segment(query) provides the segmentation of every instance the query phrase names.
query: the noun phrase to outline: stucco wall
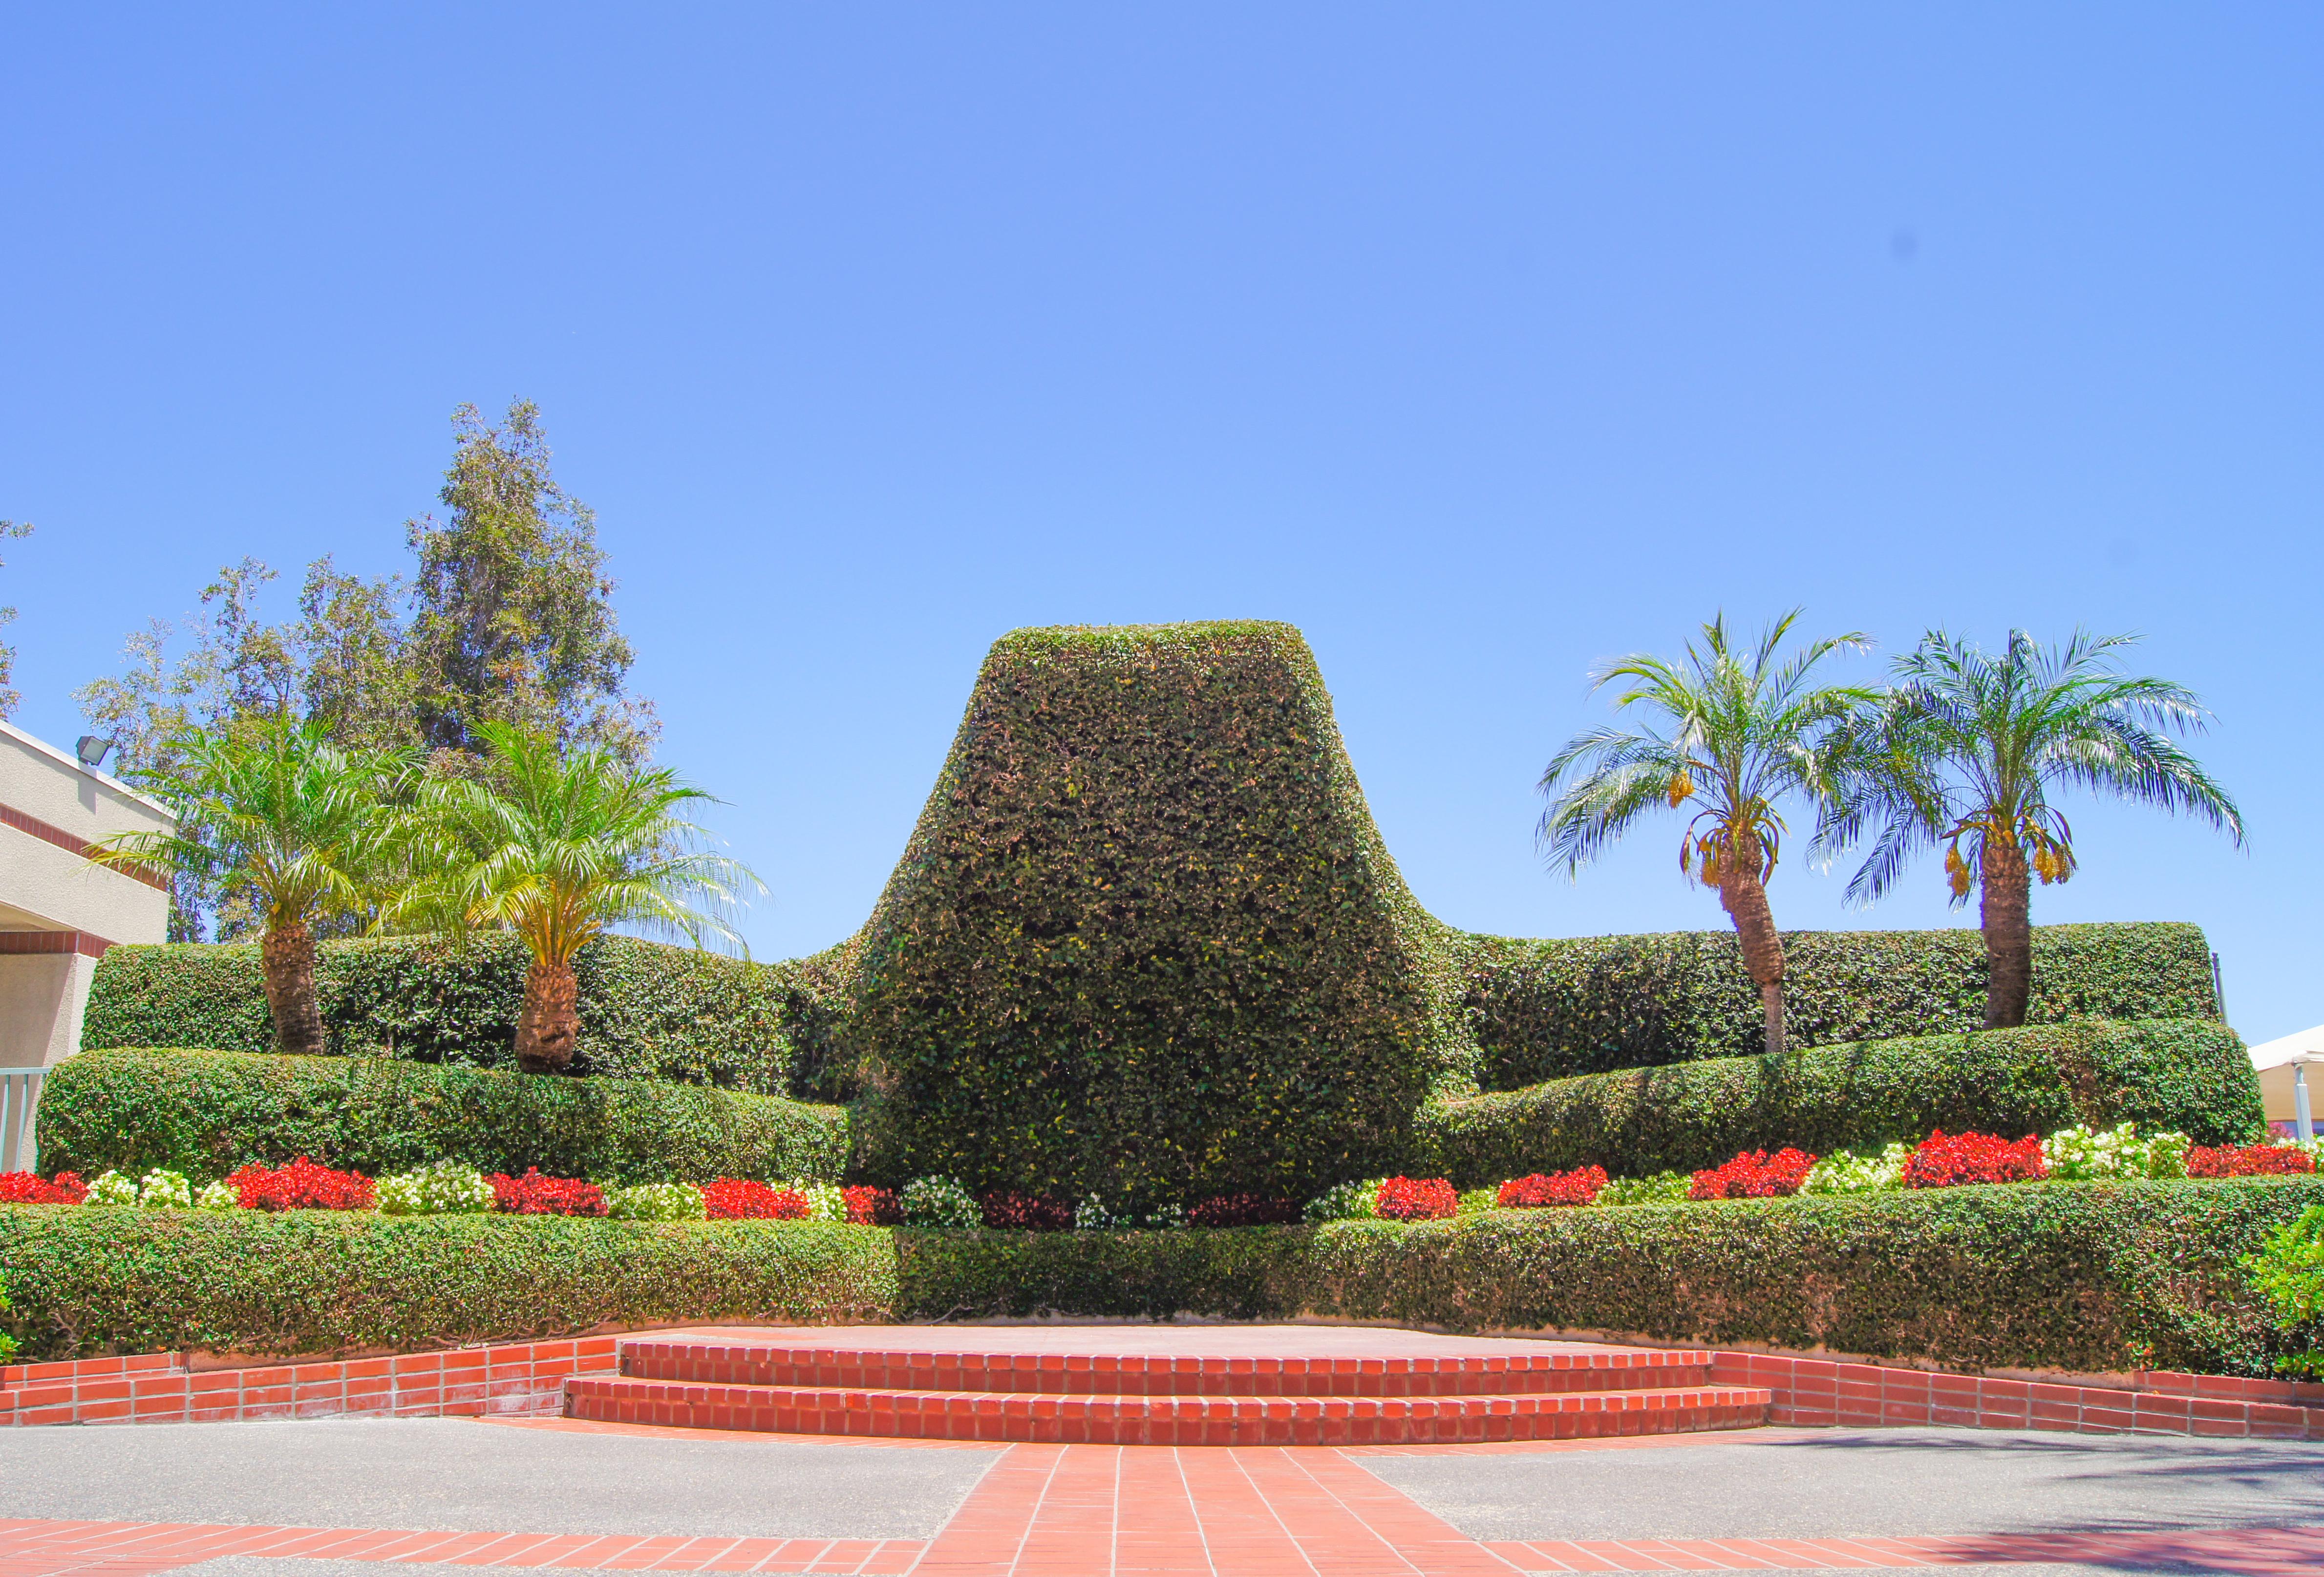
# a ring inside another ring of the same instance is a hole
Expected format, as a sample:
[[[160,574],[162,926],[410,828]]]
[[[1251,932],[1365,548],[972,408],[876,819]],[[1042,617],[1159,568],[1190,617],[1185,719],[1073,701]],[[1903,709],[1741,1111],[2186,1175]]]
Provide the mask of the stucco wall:
[[[90,867],[78,854],[17,826],[0,824],[0,931],[52,930],[87,932],[113,942],[159,942],[166,940],[169,901],[166,892],[125,874]],[[69,755],[0,722],[0,805],[87,843],[128,830],[162,830],[171,824],[165,810],[107,776],[80,768]]]
[[[171,821],[164,809],[103,774],[87,771],[68,753],[0,722],[0,1067],[45,1066],[76,1050],[95,961],[106,943],[165,942],[169,910],[167,891],[131,876],[89,866],[78,848],[124,831],[168,830]]]

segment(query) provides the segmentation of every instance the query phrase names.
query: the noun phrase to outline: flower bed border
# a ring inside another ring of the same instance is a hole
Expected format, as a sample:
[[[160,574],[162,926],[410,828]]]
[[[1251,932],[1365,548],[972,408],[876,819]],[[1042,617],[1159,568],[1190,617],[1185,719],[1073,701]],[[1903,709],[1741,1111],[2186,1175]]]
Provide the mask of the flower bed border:
[[[576,1375],[613,1372],[620,1337],[611,1334],[355,1359],[195,1369],[182,1352],[0,1367],[0,1426],[76,1424],[232,1422],[340,1416],[556,1416],[563,1411],[565,1380]]]
[[[347,1416],[545,1417],[564,1413],[567,1378],[618,1373],[620,1334],[340,1360],[195,1369],[182,1352],[0,1367],[0,1427],[80,1424],[229,1422]],[[2135,1433],[2223,1438],[2324,1440],[2324,1384],[2138,1370],[2126,1386],[2050,1382],[1766,1353],[1718,1350],[1711,1354],[1711,1385],[1767,1389],[1773,1396],[1769,1424],[1864,1428],[1950,1426],[2089,1433]]]

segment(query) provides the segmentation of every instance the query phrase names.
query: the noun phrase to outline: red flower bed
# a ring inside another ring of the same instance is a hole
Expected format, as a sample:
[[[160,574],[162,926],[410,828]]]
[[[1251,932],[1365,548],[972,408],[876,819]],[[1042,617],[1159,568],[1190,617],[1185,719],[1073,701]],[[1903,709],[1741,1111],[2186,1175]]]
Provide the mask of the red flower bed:
[[[767,1219],[771,1220],[799,1220],[808,1218],[811,1210],[805,1195],[795,1190],[773,1188],[762,1182],[723,1177],[702,1187],[707,1216],[715,1220]]]
[[[1189,1210],[1187,1219],[1190,1225],[1209,1228],[1224,1228],[1296,1222],[1302,1219],[1302,1208],[1297,1201],[1248,1192],[1213,1197],[1201,1201]]]
[[[519,1178],[503,1173],[488,1174],[485,1180],[493,1189],[497,1210],[509,1213],[600,1217],[606,1214],[606,1204],[602,1188],[587,1181],[543,1176],[536,1166]]]
[[[39,1204],[78,1204],[85,1201],[88,1190],[78,1174],[71,1172],[59,1173],[52,1182],[44,1182],[34,1173],[21,1171],[0,1174],[0,1203]]]
[[[848,1222],[858,1225],[894,1226],[901,1224],[900,1207],[893,1192],[885,1188],[870,1185],[853,1185],[842,1188]]]
[[[1902,1181],[1906,1187],[1924,1188],[2039,1180],[2049,1175],[2039,1136],[2030,1135],[2014,1143],[1992,1135],[1967,1133],[1948,1136],[1940,1130],[1916,1146],[1904,1167]]]
[[[1603,1167],[1593,1165],[1555,1174],[1536,1174],[1503,1182],[1499,1190],[1498,1203],[1504,1208],[1536,1208],[1558,1206],[1582,1206],[1591,1204],[1609,1180]]]
[[[2186,1155],[2187,1174],[2197,1179],[2309,1173],[2316,1170],[2314,1160],[2300,1150],[2273,1146],[2191,1147]]]
[[[1458,1193],[1448,1181],[1443,1178],[1418,1180],[1397,1176],[1384,1181],[1376,1193],[1376,1214],[1383,1220],[1416,1220],[1451,1218],[1458,1212]]]
[[[334,1171],[302,1155],[285,1166],[272,1169],[254,1163],[240,1168],[224,1179],[242,1208],[278,1211],[299,1209],[357,1210],[373,1209],[376,1199],[374,1180],[356,1173]]]
[[[1797,1194],[1817,1157],[1788,1146],[1771,1155],[1762,1150],[1740,1154],[1720,1167],[1694,1172],[1689,1197],[1695,1200],[1777,1197]]]
[[[995,1190],[980,1196],[979,1201],[985,1226],[997,1229],[1063,1230],[1072,1228],[1074,1213],[1071,1206],[1056,1201],[1008,1190]]]

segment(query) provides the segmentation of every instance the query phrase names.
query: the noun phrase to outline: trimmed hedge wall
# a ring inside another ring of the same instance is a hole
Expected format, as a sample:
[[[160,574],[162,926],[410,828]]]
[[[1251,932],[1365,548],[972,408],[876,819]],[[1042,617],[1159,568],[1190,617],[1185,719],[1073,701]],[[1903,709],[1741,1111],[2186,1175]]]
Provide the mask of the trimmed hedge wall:
[[[1121,1234],[901,1230],[772,1222],[652,1224],[541,1217],[394,1218],[318,1211],[227,1213],[0,1205],[0,1254],[15,1308],[1,1322],[35,1360],[187,1348],[276,1356],[565,1335],[601,1325],[735,1320],[866,1322],[1035,1315],[1293,1318],[1303,1314],[1471,1330],[1563,1330],[1680,1341],[1830,1350],[1956,1367],[2108,1371],[2146,1367],[2262,1375],[2284,1344],[2236,1266],[2271,1229],[2324,1201],[2324,1177],[2195,1182],[2025,1184],[1846,1196],[1501,1212],[1421,1226],[1373,1223]]]
[[[1344,752],[1314,659],[1295,628],[1268,622],[1017,630],[991,648],[942,775],[866,929],[847,950],[849,1012],[837,1034],[874,1099],[864,1116],[865,1170],[878,1182],[942,1172],[980,1189],[1160,1202],[1245,1191],[1298,1196],[1393,1165],[1408,1150],[1416,1113],[1428,1094],[1473,1077],[1473,1044],[1460,1010],[1457,939],[1418,908],[1383,847]]]
[[[788,1026],[796,1021],[812,1037],[823,1034],[810,964],[763,964],[630,938],[606,937],[585,945],[576,959],[581,1025],[576,1071],[708,1084],[768,1094],[788,1094],[795,1057]],[[327,941],[318,947],[318,986],[330,1051],[457,1065],[514,1067],[513,1036],[529,955],[512,935],[490,933],[461,945],[433,937]],[[265,1053],[272,1044],[257,943],[114,946],[97,965],[82,1035],[82,1046],[180,1045]]]
[[[1925,1137],[1932,1128],[2041,1135],[2077,1124],[2103,1128],[2128,1119],[2148,1127],[2177,1128],[2202,1145],[2246,1141],[2264,1132],[2258,1081],[2238,1038],[2223,1025],[2181,1018],[2128,1024],[2094,1021],[1826,1046],[1775,1057],[1725,1058],[1561,1080],[1431,1108],[1422,1149],[1429,1164],[1466,1185],[1596,1163],[1618,1176],[1713,1166],[1745,1150],[1794,1146],[1820,1154]]]
[[[576,1333],[606,1323],[635,1326],[724,1320],[795,1322],[886,1319],[896,1304],[894,1246],[883,1231],[807,1223],[648,1223],[533,1216],[383,1217],[362,1211],[208,1212],[51,1206],[0,1208],[0,1252],[14,1307],[4,1319],[29,1361],[180,1350],[288,1356],[376,1349],[412,1350]]]
[[[2263,1302],[2236,1266],[2273,1228],[2324,1201],[2324,1177],[2219,1182],[2026,1184],[1774,1200],[1499,1212],[1423,1226],[1352,1221],[1323,1228],[1138,1234],[899,1233],[902,1309],[917,1319],[1072,1314],[1281,1319],[1302,1313],[1465,1330],[1562,1330],[1678,1341],[1816,1349],[1957,1367],[2118,1371],[2143,1366],[2261,1376],[2283,1347]]]
[[[1486,1088],[1506,1090],[1554,1078],[1763,1052],[1763,1009],[1731,931],[1543,941],[1470,937],[1465,1003],[1475,1023]],[[1819,1045],[1978,1028],[1982,1025],[1987,965],[1980,935],[1973,929],[1916,932],[1802,932],[1784,934],[1787,1033],[1796,1044]],[[2218,1018],[2209,951],[2200,928],[2187,923],[2052,925],[2034,929],[2029,1025],[2089,1017],[2118,1019]]]
[[[280,1164],[299,1155],[378,1175],[447,1157],[485,1170],[520,1173],[533,1164],[551,1174],[634,1183],[739,1177],[839,1177],[847,1159],[847,1115],[840,1109],[646,1080],[557,1078],[419,1064],[382,1057],[309,1057],[189,1050],[118,1049],[79,1053],[50,1072],[37,1116],[40,1154],[47,1170],[140,1172],[159,1165],[184,1172],[199,1184],[252,1160]]]

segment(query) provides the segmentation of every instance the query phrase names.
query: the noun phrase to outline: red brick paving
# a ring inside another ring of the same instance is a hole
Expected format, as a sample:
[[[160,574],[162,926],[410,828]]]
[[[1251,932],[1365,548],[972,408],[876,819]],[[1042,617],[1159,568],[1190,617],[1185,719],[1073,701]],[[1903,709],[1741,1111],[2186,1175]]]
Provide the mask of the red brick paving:
[[[1511,1447],[1371,1448],[1189,1448],[1021,1444],[1007,1447],[946,1527],[931,1542],[431,1532],[0,1520],[0,1577],[139,1577],[222,1555],[285,1556],[554,1570],[894,1574],[899,1577],[1515,1577],[1515,1573],[1935,1568],[1976,1563],[2080,1562],[2116,1565],[2186,1563],[2246,1577],[2285,1577],[2324,1571],[2324,1527],[2074,1535],[2006,1535],[1898,1538],[1476,1543],[1359,1466],[1356,1456],[1399,1452],[1613,1449],[1661,1442],[1610,1442]],[[677,1431],[598,1425],[598,1429],[660,1435]]]

